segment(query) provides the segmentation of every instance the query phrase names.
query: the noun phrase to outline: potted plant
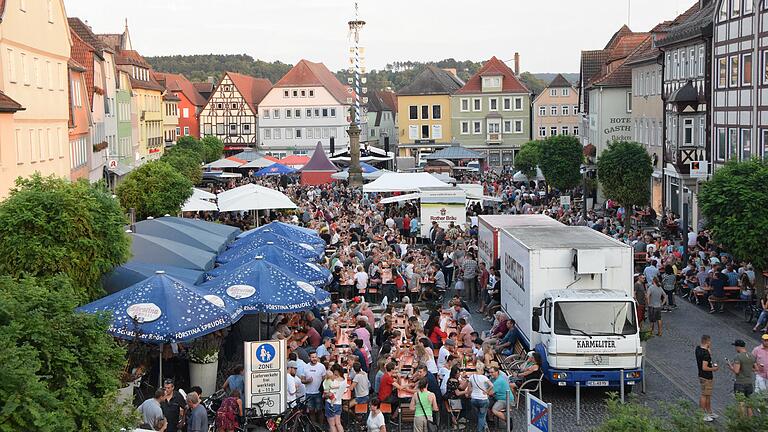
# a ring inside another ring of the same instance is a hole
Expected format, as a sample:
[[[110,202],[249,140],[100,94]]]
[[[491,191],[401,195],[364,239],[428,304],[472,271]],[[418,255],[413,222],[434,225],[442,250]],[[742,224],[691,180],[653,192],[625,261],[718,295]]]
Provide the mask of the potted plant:
[[[190,372],[190,384],[200,386],[205,394],[213,394],[216,389],[216,382],[218,370],[218,359],[224,336],[224,332],[218,331],[194,340],[189,346],[187,351],[190,364],[189,368]]]

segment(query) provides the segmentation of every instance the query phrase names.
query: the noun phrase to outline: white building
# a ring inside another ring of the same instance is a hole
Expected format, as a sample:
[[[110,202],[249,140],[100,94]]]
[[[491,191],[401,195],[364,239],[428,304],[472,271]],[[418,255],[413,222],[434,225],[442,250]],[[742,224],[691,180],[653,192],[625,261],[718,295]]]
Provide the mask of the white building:
[[[338,81],[334,74],[323,64],[302,60],[276,83],[259,105],[259,121],[260,149],[276,157],[283,157],[291,154],[298,155],[306,155],[314,149],[319,140],[327,151],[331,152],[331,139],[335,140],[333,151],[348,148],[349,140],[346,130],[350,122],[350,109],[353,99],[352,89]],[[368,133],[364,128],[363,133]]]

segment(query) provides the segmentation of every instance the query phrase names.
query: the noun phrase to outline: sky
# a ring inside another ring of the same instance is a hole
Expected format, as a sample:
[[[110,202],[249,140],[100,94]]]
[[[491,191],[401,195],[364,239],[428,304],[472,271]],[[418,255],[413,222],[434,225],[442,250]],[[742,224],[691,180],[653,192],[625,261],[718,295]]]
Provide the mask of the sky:
[[[672,19],[692,5],[696,0],[359,0],[360,17],[367,22],[361,34],[361,45],[365,47],[365,64],[370,69],[380,69],[392,61],[435,61],[447,58],[482,61],[494,55],[507,62],[519,51],[521,58],[521,70],[535,72],[579,72],[580,50],[602,49],[613,33],[627,22],[633,31],[647,31],[659,22]],[[64,0],[68,16],[75,16],[87,21],[96,33],[120,33],[127,18],[134,49],[146,56],[182,54],[248,54],[257,59],[295,64],[301,59],[323,62],[332,70],[344,69],[348,61],[348,21],[354,16],[354,0]]]

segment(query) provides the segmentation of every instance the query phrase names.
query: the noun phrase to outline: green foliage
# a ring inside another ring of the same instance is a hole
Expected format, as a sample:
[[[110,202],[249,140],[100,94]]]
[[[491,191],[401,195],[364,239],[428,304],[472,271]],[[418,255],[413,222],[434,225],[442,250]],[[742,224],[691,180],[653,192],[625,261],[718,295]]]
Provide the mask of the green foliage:
[[[537,95],[541,93],[544,90],[551,80],[546,81],[529,72],[522,72],[519,76],[520,81],[533,93]]]
[[[150,57],[144,57],[156,71],[182,74],[192,81],[206,82],[212,76],[218,83],[225,71],[237,72],[255,77],[268,79],[273,83],[277,82],[292,66],[281,62],[267,62],[260,60],[254,60],[251,56],[244,54],[235,55],[231,54],[222,55],[212,54],[202,55],[181,55]]]
[[[689,401],[684,400],[674,404],[663,404],[662,410],[665,414],[663,416],[659,415],[648,406],[639,403],[632,399],[626,403],[622,403],[615,392],[609,394],[606,403],[609,414],[603,424],[593,430],[597,432],[624,432],[628,431],[639,432],[714,432],[715,429],[703,421],[703,414]]]
[[[205,148],[204,159],[204,163],[209,163],[218,160],[223,154],[224,149],[224,145],[222,141],[218,138],[214,136],[205,136],[201,141]]]
[[[768,269],[768,214],[763,210],[768,200],[768,162],[754,159],[749,161],[740,162],[732,161],[716,171],[711,179],[702,185],[699,195],[699,204],[716,241],[721,244],[739,260],[751,261],[759,269]]]
[[[651,159],[643,146],[635,142],[612,142],[599,156],[597,162],[598,178],[606,196],[619,202],[627,209],[626,213],[627,219],[630,215],[632,206],[636,205],[640,206],[648,204],[650,195],[650,180],[653,170]]]
[[[195,153],[198,157],[200,162],[204,161],[205,157],[206,149],[205,145],[199,140],[192,136],[185,136],[179,138],[176,144],[170,148],[175,148],[189,150]]]
[[[188,179],[194,184],[199,183],[202,179],[202,168],[200,158],[200,156],[191,149],[180,147],[171,147],[161,158],[161,160],[169,164]]]
[[[539,166],[548,184],[562,191],[574,188],[580,184],[582,177],[580,171],[580,167],[583,160],[583,148],[577,137],[572,136],[558,135],[547,139],[540,144]]]
[[[150,216],[157,217],[167,214],[177,215],[182,205],[192,194],[192,182],[172,166],[161,160],[156,160],[145,164],[129,173],[125,180],[117,186],[116,193],[124,209],[134,208],[138,219],[144,219]]]
[[[756,393],[747,398],[740,394],[736,394],[736,403],[729,405],[726,410],[725,416],[726,430],[736,432],[755,432],[768,430],[768,396],[764,393]],[[745,415],[750,408],[754,415],[752,416]]]
[[[538,166],[541,146],[541,141],[529,141],[521,146],[521,148],[514,161],[514,168],[519,171],[530,179],[534,178],[536,174],[536,167]]]
[[[45,177],[36,174],[28,178],[18,180],[9,197],[0,204],[0,273],[18,278],[25,275],[46,277],[62,273],[68,275],[74,283],[76,300],[84,302],[101,297],[104,293],[100,283],[101,276],[129,258],[129,240],[124,231],[127,222],[123,211],[117,202],[101,184],[91,185],[85,180],[73,183],[53,176]]]
[[[22,279],[17,281],[3,275],[0,279],[0,386],[3,401],[0,413],[0,432],[31,431],[53,432],[64,431],[113,431],[131,425],[131,420],[125,417],[122,407],[115,402],[116,390],[120,384],[119,376],[125,364],[125,353],[107,332],[109,321],[106,316],[88,315],[73,312],[76,303],[76,293],[67,277],[61,276],[48,280]]]

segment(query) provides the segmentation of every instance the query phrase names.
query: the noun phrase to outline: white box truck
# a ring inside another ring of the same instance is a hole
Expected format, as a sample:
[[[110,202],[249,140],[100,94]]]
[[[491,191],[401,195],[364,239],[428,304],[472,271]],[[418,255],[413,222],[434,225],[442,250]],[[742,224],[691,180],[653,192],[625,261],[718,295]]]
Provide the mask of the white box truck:
[[[575,386],[577,382],[582,386],[619,387],[623,373],[625,385],[631,386],[642,380],[642,351],[636,314],[636,304],[633,298],[633,255],[631,247],[587,227],[549,226],[545,227],[522,227],[501,229],[500,246],[502,283],[501,306],[516,322],[519,342],[527,349],[535,350],[542,357],[542,369],[545,379],[558,386]]]
[[[564,226],[562,223],[548,216],[541,214],[528,214],[526,215],[482,215],[478,216],[478,258],[489,268],[496,265],[499,258],[499,233],[501,229],[505,228],[537,226]]]

